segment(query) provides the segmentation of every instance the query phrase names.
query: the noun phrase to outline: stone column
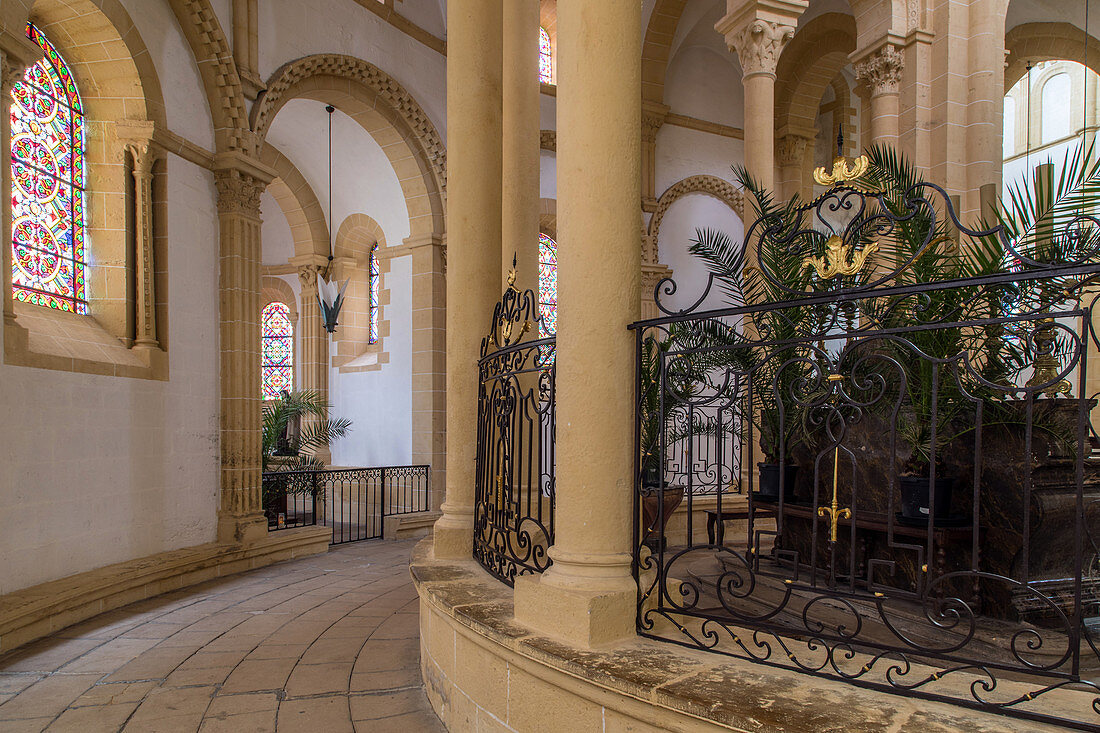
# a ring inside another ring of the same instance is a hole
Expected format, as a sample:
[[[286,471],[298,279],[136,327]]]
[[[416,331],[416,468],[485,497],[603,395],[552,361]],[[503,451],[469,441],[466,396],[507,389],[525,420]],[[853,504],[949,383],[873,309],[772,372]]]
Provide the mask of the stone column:
[[[325,329],[318,299],[318,275],[324,272],[326,267],[325,259],[320,256],[307,256],[305,261],[298,262],[298,258],[292,258],[292,264],[297,265],[297,273],[301,289],[300,298],[299,336],[301,346],[300,389],[315,392],[328,402],[329,336]],[[327,465],[331,463],[331,452],[327,446],[317,449],[314,455]],[[317,424],[319,420],[317,416],[304,416],[302,423],[303,428]]]
[[[893,45],[884,45],[865,54],[854,65],[857,78],[866,85],[870,93],[871,116],[870,127],[870,139],[872,144],[883,144],[897,149],[899,132],[899,87],[903,65],[903,57],[901,51]]]
[[[803,187],[804,175],[808,167],[805,162],[807,148],[814,142],[814,136],[803,133],[785,132],[777,139],[776,150],[776,160],[779,176],[777,183],[777,189],[780,200],[786,200],[797,194],[804,194]]]
[[[152,185],[153,181],[153,165],[157,157],[157,152],[152,143],[153,126],[150,122],[147,126],[147,135],[132,137],[126,141],[126,147],[133,161],[135,245],[135,279],[136,283],[134,308],[135,316],[135,348],[160,349],[157,336]]]
[[[969,66],[967,87],[970,93],[966,108],[967,189],[963,196],[963,209],[960,213],[966,222],[981,214],[980,187],[989,183],[1001,184],[1003,157],[1002,137],[1003,131],[1005,42],[1003,31],[1009,0],[971,0],[967,12],[969,23],[969,39],[966,56]]]
[[[251,543],[266,536],[267,528],[261,505],[261,454],[262,450],[260,328],[261,306],[261,239],[260,194],[276,174],[258,161],[238,152],[224,152],[215,156],[214,174],[218,197],[220,262],[221,494],[217,536],[219,542],[239,544]]]
[[[516,578],[515,613],[520,622],[586,647],[609,643],[634,636],[636,585],[631,575],[634,451],[634,337],[626,328],[639,314],[640,239],[638,202],[641,195],[640,159],[640,4],[635,0],[558,0],[558,60],[559,292],[560,296],[557,344],[557,455],[555,541],[549,552],[554,564],[542,575]]]
[[[715,27],[725,38],[728,47],[737,53],[743,73],[744,99],[744,156],[746,169],[766,189],[775,190],[774,160],[774,91],[777,61],[783,49],[793,36],[798,18],[807,6],[809,0],[756,0],[745,3],[744,7],[722,18]]]
[[[503,8],[503,174],[502,271],[501,288],[505,285],[515,256],[518,262],[516,286],[521,292],[528,289],[538,292],[538,254],[540,179],[540,143],[538,55],[539,43],[539,0],[505,0]]]
[[[441,507],[444,513],[435,526],[435,557],[468,558],[472,555],[478,380],[477,364],[481,339],[487,332],[495,303],[500,298],[502,198],[502,0],[464,0],[448,2],[448,61],[447,90],[448,148],[448,225],[446,341],[447,431],[446,499]]]
[[[643,101],[641,134],[642,206],[643,211],[651,213],[656,211],[658,203],[658,193],[656,189],[656,140],[658,132],[663,125],[670,110],[669,106],[650,101]]]

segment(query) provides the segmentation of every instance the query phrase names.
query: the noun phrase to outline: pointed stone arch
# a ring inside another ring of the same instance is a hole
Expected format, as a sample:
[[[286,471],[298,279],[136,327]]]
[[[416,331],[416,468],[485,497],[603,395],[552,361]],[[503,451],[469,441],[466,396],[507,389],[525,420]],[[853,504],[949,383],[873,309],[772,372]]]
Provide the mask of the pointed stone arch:
[[[411,235],[432,234],[441,235],[445,230],[444,212],[446,177],[446,152],[441,137],[423,109],[397,81],[370,63],[354,57],[336,54],[319,54],[292,61],[279,68],[268,81],[266,90],[253,108],[252,129],[259,140],[264,140],[278,111],[291,99],[300,98],[312,99],[334,105],[356,120],[381,146],[398,176],[408,208]]]

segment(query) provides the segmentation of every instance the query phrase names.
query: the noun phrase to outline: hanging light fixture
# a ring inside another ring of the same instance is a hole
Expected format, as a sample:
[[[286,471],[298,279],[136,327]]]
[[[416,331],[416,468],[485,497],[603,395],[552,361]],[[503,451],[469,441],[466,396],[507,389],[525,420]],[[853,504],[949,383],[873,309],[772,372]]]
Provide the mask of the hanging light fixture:
[[[349,276],[338,290],[335,283],[327,281],[321,272],[317,274],[318,280],[317,299],[323,318],[325,328],[327,332],[334,333],[338,324],[338,317],[344,301],[344,293],[350,280]],[[333,234],[334,226],[332,218],[332,119],[335,107],[328,104],[325,108],[328,115],[328,204],[329,246],[327,274],[332,277],[333,247]]]

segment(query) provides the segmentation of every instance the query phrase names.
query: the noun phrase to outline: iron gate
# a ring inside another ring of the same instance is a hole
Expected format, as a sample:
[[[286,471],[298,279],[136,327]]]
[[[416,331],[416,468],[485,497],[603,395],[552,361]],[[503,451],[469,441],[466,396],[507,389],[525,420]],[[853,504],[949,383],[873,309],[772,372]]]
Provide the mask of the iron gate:
[[[383,467],[266,472],[263,476],[263,504],[270,531],[319,524],[332,528],[332,544],[382,538],[385,516],[429,511],[431,507],[428,466],[391,466]]]
[[[808,204],[775,205],[758,189],[759,215],[740,244],[711,232],[699,232],[693,249],[712,269],[706,293],[683,311],[665,303],[676,287],[666,280],[654,292],[663,317],[632,325],[637,334],[638,474],[635,534],[639,634],[852,684],[1100,731],[1100,462],[1090,456],[1090,419],[1100,378],[1092,320],[1100,245],[1095,216],[1073,210],[1056,181],[1036,194],[1055,200],[1033,223],[1007,221],[985,232],[964,228],[943,191],[874,150],[871,158],[818,175],[832,188]],[[731,308],[703,311],[698,306],[719,287],[732,299]],[[1092,164],[1074,172],[1089,186],[1100,185],[1100,171]],[[669,525],[675,513],[687,524]]]
[[[491,573],[511,586],[516,576],[544,571],[551,563],[546,550],[553,544],[554,518],[555,346],[555,336],[546,334],[546,324],[533,291],[519,292],[514,286],[514,269],[505,293],[495,309],[489,333],[482,342],[479,375],[475,503],[473,555]]]

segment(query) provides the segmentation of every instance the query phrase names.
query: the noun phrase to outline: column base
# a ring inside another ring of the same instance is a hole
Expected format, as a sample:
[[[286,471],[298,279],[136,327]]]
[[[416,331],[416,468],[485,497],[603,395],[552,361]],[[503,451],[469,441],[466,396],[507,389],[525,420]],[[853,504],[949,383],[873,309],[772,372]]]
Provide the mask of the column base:
[[[433,529],[434,539],[434,554],[437,559],[470,559],[473,554],[473,512],[455,512],[450,510],[445,503],[442,508],[444,514],[435,524]]]
[[[569,578],[555,579],[552,568],[542,575],[524,575],[516,578],[514,588],[514,611],[516,620],[522,624],[587,648],[606,646],[635,637],[637,589],[631,578],[617,579],[602,590],[592,589],[588,583],[583,586],[570,586]]]
[[[260,512],[238,515],[227,513],[219,513],[217,529],[217,539],[219,543],[230,544],[249,545],[268,537],[268,525],[267,516]]]

